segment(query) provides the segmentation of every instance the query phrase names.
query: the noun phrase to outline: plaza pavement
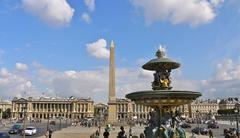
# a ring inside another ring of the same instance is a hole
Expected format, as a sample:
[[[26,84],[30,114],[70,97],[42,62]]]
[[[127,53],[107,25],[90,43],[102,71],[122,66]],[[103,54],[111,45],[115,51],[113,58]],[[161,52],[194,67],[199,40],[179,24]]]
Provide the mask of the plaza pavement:
[[[90,134],[91,136],[97,129],[97,127],[90,127],[92,128],[77,126],[70,126],[70,127],[62,129],[63,130],[53,132],[52,138],[90,138]],[[140,133],[142,133],[144,129],[144,127],[136,126],[137,127],[132,127],[133,135],[135,135],[139,137]],[[116,138],[119,131],[120,131],[120,127],[116,127],[115,130],[111,130],[109,138]],[[129,130],[129,126],[124,126],[127,137],[129,135],[128,130]],[[100,138],[104,138],[103,137],[102,135],[104,131],[104,127],[101,127],[100,136]],[[198,136],[196,135],[197,138],[208,138],[208,136]],[[190,133],[187,133],[187,138],[191,137],[190,136]],[[41,138],[45,138],[45,136],[41,136],[43,137],[38,137]]]

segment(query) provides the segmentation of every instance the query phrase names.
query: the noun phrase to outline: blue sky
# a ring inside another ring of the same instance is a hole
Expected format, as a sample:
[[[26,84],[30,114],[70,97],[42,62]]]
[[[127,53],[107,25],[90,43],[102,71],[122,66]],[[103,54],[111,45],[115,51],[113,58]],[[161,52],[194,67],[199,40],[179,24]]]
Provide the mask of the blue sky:
[[[90,87],[83,84],[78,88],[77,84],[86,81],[82,78],[83,74],[91,72],[95,73],[104,72],[107,80],[108,50],[111,40],[114,40],[116,47],[116,65],[118,69],[119,77],[117,80],[118,90],[124,92],[119,92],[119,96],[123,97],[126,93],[140,89],[149,88],[151,78],[151,74],[144,72],[143,78],[139,77],[142,72],[141,65],[154,57],[155,52],[162,44],[167,50],[167,55],[172,58],[182,63],[181,69],[172,77],[177,80],[176,88],[204,91],[204,95],[210,93],[213,98],[226,96],[220,92],[228,92],[230,85],[220,89],[219,85],[225,84],[231,81],[235,83],[240,80],[240,70],[239,66],[240,56],[240,1],[236,0],[200,0],[196,2],[195,0],[186,0],[174,1],[175,4],[170,5],[164,0],[155,0],[151,1],[143,0],[117,0],[113,1],[107,0],[37,0],[0,0],[0,51],[1,80],[0,84],[3,98],[9,99],[13,96],[26,96],[26,90],[28,96],[34,95],[39,96],[44,93],[45,95],[52,96],[56,93],[60,96],[68,96],[63,90],[68,91],[69,96],[88,97],[92,94],[102,93],[107,96],[108,86],[107,81],[103,81],[99,86],[95,84],[89,79],[89,83],[93,83]],[[239,92],[240,88],[233,86],[230,96],[240,96]],[[107,97],[103,98],[95,96],[93,98],[98,101],[106,101]],[[66,84],[63,77],[69,77],[72,83]],[[137,88],[130,88],[129,83],[135,83]],[[147,87],[138,87],[143,81]],[[188,85],[185,84],[181,85],[181,80],[185,80]],[[59,85],[66,86],[60,90],[58,89]],[[17,91],[10,95],[7,93],[11,91]],[[74,73],[78,78],[71,78]],[[88,45],[92,45],[92,49],[88,49]],[[130,81],[122,81],[129,77]],[[133,76],[129,75],[126,72],[132,73]],[[16,89],[10,88],[14,85]],[[182,5],[177,3],[182,1]],[[16,75],[19,80],[15,80]],[[202,83],[207,82],[207,86]],[[44,6],[49,9],[43,9]],[[133,71],[137,70],[139,74]],[[12,75],[6,75],[6,72]],[[50,80],[46,83],[44,80]],[[46,75],[46,72],[51,74]],[[61,78],[62,81],[57,80]],[[193,85],[197,87],[191,87]]]

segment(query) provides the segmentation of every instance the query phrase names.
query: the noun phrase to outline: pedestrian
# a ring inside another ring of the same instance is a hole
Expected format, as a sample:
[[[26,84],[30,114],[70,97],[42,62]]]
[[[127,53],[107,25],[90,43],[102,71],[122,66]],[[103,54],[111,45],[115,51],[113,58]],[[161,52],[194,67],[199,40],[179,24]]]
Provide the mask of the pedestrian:
[[[47,137],[45,138],[51,138],[52,136],[52,130],[50,129],[49,128],[46,132],[45,136]]]
[[[193,132],[190,138],[196,138],[195,134]]]
[[[103,134],[104,138],[109,138],[109,134],[110,135],[107,128],[106,128],[104,133]]]
[[[120,128],[120,132],[118,134],[117,138],[126,138],[125,131],[124,132],[124,127],[122,125]]]
[[[211,129],[209,129],[209,138],[213,138],[213,133]]]
[[[145,136],[142,132],[140,135],[140,138],[145,138]]]
[[[99,134],[100,135],[98,130],[96,130],[95,134],[95,138],[99,138]]]
[[[129,138],[133,137],[132,136],[132,128],[130,126],[129,131]]]
[[[99,133],[101,133],[101,126],[99,124],[98,129]]]

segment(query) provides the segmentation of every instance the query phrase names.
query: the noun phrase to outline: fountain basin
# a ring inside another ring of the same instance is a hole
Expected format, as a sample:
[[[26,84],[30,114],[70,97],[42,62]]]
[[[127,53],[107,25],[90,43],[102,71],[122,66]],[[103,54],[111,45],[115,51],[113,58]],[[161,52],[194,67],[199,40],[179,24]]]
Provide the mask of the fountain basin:
[[[153,90],[150,90],[146,91],[140,91],[131,93],[126,95],[126,98],[130,99],[136,103],[137,104],[145,105],[146,106],[164,108],[175,107],[179,105],[181,105],[190,104],[192,101],[201,96],[201,93],[199,92],[188,91],[172,90],[159,90],[151,91]]]

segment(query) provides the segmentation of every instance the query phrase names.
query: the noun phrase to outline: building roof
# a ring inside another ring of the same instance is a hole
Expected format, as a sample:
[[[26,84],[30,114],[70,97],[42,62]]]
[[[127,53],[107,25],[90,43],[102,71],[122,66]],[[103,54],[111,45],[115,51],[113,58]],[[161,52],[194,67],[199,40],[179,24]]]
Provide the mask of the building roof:
[[[99,103],[93,106],[96,108],[100,108],[109,107],[107,105],[102,103]]]
[[[15,98],[11,101],[85,101],[92,102],[94,101],[90,98],[80,98],[72,97],[72,96],[68,98],[62,98],[56,97],[58,98],[52,97],[44,97],[36,98],[30,97],[26,98],[18,97],[13,97]]]
[[[119,98],[117,98],[116,101],[119,102],[131,102],[131,100],[127,99],[123,98],[125,99]]]
[[[240,99],[236,97],[234,98],[230,97],[230,98],[223,99],[218,103],[221,104],[233,104],[240,103]]]

